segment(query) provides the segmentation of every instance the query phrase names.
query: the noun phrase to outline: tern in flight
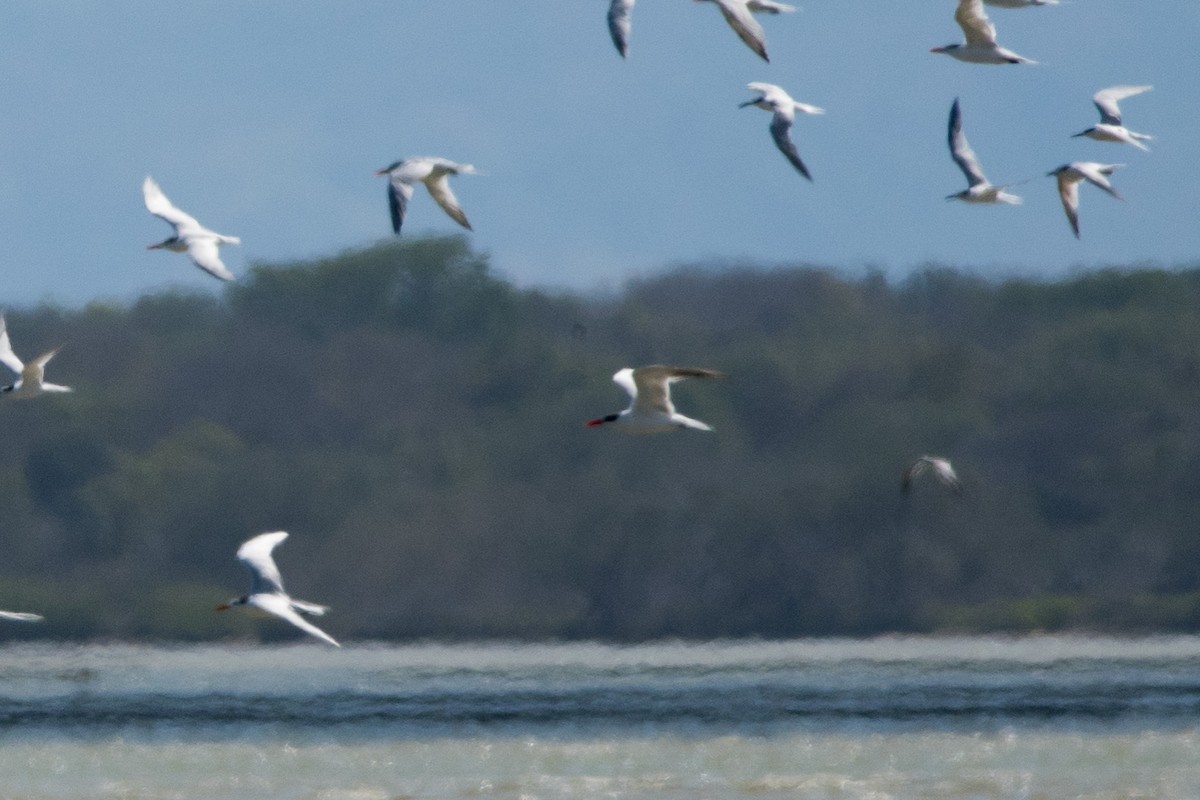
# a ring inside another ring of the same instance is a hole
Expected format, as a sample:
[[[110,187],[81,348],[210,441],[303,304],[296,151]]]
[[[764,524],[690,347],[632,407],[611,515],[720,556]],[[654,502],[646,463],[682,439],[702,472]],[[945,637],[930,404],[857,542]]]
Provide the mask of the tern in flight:
[[[961,483],[951,463],[945,458],[927,455],[923,455],[902,472],[902,491],[908,493],[911,488],[911,482],[929,470],[942,484],[947,486],[957,493],[962,491]]]
[[[1080,238],[1080,234],[1077,210],[1079,201],[1078,196],[1079,182],[1086,180],[1118,199],[1123,199],[1107,178],[1117,169],[1125,165],[1119,164],[1105,164],[1094,162],[1072,162],[1059,167],[1047,174],[1056,177],[1061,201],[1071,227],[1076,238]]]
[[[723,373],[712,369],[653,365],[636,368],[623,368],[613,375],[613,381],[625,389],[631,399],[630,406],[623,411],[592,420],[586,423],[590,428],[608,423],[616,423],[617,427],[635,433],[658,433],[684,428],[691,428],[707,431],[713,430],[709,425],[676,412],[670,397],[670,384],[691,377],[725,377]]]
[[[729,26],[733,29],[745,44],[765,61],[769,62],[765,44],[765,34],[761,26],[751,12],[778,14],[782,12],[793,12],[797,9],[793,6],[769,0],[696,0],[696,2],[711,2],[717,5]]]
[[[301,615],[320,616],[327,611],[328,607],[293,599],[284,590],[280,573],[272,557],[272,550],[288,537],[288,532],[278,531],[258,535],[244,542],[237,551],[237,557],[252,575],[250,593],[215,607],[219,612],[234,607],[245,606],[280,617],[313,636],[340,647],[337,641],[321,630],[304,619]]]
[[[14,399],[22,399],[31,398],[47,392],[72,392],[71,388],[43,381],[45,366],[59,350],[57,347],[41,355],[28,364],[24,364],[13,351],[3,315],[0,315],[0,361],[20,377],[12,384],[0,388],[1,392]]]
[[[375,172],[376,176],[388,175],[389,179],[388,197],[393,229],[399,235],[405,218],[407,206],[413,195],[414,185],[418,181],[424,183],[430,194],[442,209],[457,223],[468,230],[472,228],[449,185],[449,175],[474,174],[477,170],[470,164],[459,164],[439,157],[415,157],[396,162]]]
[[[143,184],[143,194],[146,207],[149,211],[172,225],[176,231],[173,236],[157,244],[149,245],[146,249],[165,249],[174,252],[186,252],[194,264],[215,277],[227,281],[235,281],[235,276],[228,270],[220,259],[219,244],[240,244],[240,238],[217,233],[201,226],[196,219],[174,206],[151,177],[147,176]]]
[[[967,178],[969,185],[968,189],[947,196],[946,200],[955,199],[970,203],[996,203],[1019,204],[1023,201],[1020,197],[1004,191],[1005,187],[991,184],[985,176],[973,150],[971,149],[963,132],[959,101],[956,97],[951,109],[948,128],[948,140],[952,157]]]
[[[740,104],[739,108],[754,106],[773,112],[770,131],[775,144],[788,160],[803,176],[811,181],[812,177],[801,159],[797,149],[789,135],[797,110],[807,114],[825,114],[824,109],[795,101],[785,90],[775,84],[756,82],[752,82],[746,85],[751,90],[759,93],[759,97]]]
[[[1128,130],[1123,124],[1118,102],[1123,99],[1143,93],[1152,89],[1148,84],[1140,86],[1115,86],[1098,91],[1093,97],[1093,101],[1101,116],[1101,123],[1072,136],[1077,137],[1086,137],[1100,141],[1130,144],[1145,151],[1150,151],[1143,141],[1153,139],[1148,135]]]
[[[1006,64],[1036,63],[998,45],[995,26],[989,20],[983,8],[983,0],[960,0],[954,16],[965,37],[965,43],[932,48],[931,53],[943,53],[963,62],[983,64]]]

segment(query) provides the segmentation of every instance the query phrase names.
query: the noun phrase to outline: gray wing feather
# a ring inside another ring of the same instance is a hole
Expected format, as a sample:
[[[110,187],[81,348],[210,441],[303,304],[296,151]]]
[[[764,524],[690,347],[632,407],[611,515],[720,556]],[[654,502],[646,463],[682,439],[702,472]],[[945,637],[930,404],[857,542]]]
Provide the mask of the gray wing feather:
[[[807,168],[801,159],[797,149],[790,137],[790,129],[793,121],[783,114],[775,113],[770,126],[770,132],[778,149],[782,152],[791,164],[807,179],[811,181],[812,177]]]
[[[627,57],[632,24],[631,13],[636,0],[613,0],[610,6],[607,19],[611,38],[616,48],[622,57]]]
[[[987,180],[978,162],[976,155],[969,145],[962,129],[961,112],[957,97],[952,106],[949,121],[948,137],[949,147],[953,158],[964,174],[971,186],[986,184]]]
[[[389,207],[394,234],[399,234],[404,220],[408,203],[412,196],[413,186],[393,176],[389,179],[388,192]]]

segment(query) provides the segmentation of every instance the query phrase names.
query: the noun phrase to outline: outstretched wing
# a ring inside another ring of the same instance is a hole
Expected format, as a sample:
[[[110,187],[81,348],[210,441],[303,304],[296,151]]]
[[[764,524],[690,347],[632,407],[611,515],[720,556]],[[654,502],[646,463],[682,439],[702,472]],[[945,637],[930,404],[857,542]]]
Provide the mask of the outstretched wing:
[[[426,180],[425,183],[432,197],[443,210],[456,222],[468,230],[473,230],[450,187],[448,173],[444,173]]]
[[[956,97],[952,107],[949,120],[948,137],[949,147],[953,158],[966,177],[971,187],[988,183],[974,152],[970,147],[963,131],[959,101]]]
[[[655,365],[651,365],[631,370],[630,376],[636,387],[634,398],[634,405],[640,408],[670,414],[675,412],[670,397],[670,384],[691,377],[724,377],[724,373],[712,369]]]
[[[143,186],[144,201],[147,209],[176,228],[178,235],[187,230],[202,228],[196,219],[174,206],[151,177],[147,176],[144,181]]]
[[[607,18],[610,35],[615,46],[622,57],[627,57],[632,24],[631,13],[636,0],[612,0]]]
[[[253,604],[260,609],[275,615],[289,622],[300,629],[313,636],[339,647],[341,646],[337,641],[320,629],[303,618],[291,607],[291,601],[283,594],[263,594],[253,596]]]
[[[1122,123],[1122,119],[1118,104],[1120,100],[1151,90],[1152,86],[1148,85],[1136,86],[1123,85],[1111,87],[1098,91],[1092,98],[1100,114],[1102,123],[1120,126]]]
[[[21,375],[24,369],[24,365],[16,355],[12,349],[4,318],[1,314],[0,317],[0,363],[2,363],[17,375]]]
[[[748,0],[747,6],[750,11],[755,12],[778,14],[782,12],[792,12],[796,11],[796,7],[791,5],[777,2],[773,0]]]
[[[770,126],[770,132],[777,147],[794,167],[807,179],[811,181],[812,177],[802,160],[795,145],[790,136],[793,118],[790,114],[781,113],[778,109],[774,114]]]
[[[765,46],[765,33],[760,24],[754,18],[745,4],[734,0],[714,0],[720,9],[722,14],[729,25],[737,34],[741,40],[765,61],[769,61]]]
[[[413,189],[412,185],[393,174],[390,178],[388,188],[389,209],[394,233],[399,234],[405,217],[408,203],[412,199]]]
[[[220,257],[217,239],[207,237],[188,238],[188,246],[187,253],[192,262],[205,271],[217,278],[226,281],[232,281],[236,279],[223,263]]]
[[[289,536],[285,530],[260,534],[243,543],[237,551],[237,557],[252,575],[251,595],[263,593],[284,593],[281,576],[272,556],[272,550]]]
[[[1123,199],[1117,190],[1112,186],[1107,177],[1121,165],[1099,164],[1092,162],[1076,162],[1073,166],[1086,180],[1118,199]]]
[[[963,31],[967,45],[971,47],[991,48],[997,46],[995,26],[991,23],[984,10],[982,0],[960,0],[955,13],[955,20]]]
[[[45,365],[53,358],[60,348],[57,347],[42,354],[24,366],[22,373],[22,380],[25,385],[32,386],[43,387]]]
[[[1077,209],[1078,209],[1078,181],[1061,172],[1056,176],[1061,201],[1063,208],[1076,239],[1080,237]]]

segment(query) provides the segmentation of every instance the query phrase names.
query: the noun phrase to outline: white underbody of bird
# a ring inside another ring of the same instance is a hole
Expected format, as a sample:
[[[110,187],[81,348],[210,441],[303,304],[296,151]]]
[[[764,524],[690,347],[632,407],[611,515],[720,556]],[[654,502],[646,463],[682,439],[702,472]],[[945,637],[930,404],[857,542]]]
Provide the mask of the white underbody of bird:
[[[980,64],[1031,64],[1035,62],[999,45],[996,39],[996,29],[984,12],[982,0],[960,0],[954,16],[956,21],[964,33],[965,43],[932,48],[929,52],[946,54],[962,62]]]
[[[611,423],[619,429],[632,433],[658,433],[687,428],[708,431],[714,430],[708,424],[677,413],[670,398],[670,385],[686,378],[726,377],[722,373],[713,369],[652,365],[636,368],[623,368],[613,375],[612,380],[626,390],[631,399],[630,406],[623,411],[592,420],[586,423],[589,428]]]
[[[50,383],[43,380],[46,365],[58,351],[59,347],[46,352],[27,364],[22,362],[16,355],[12,348],[4,317],[0,314],[0,361],[19,377],[13,383],[0,388],[3,396],[12,399],[29,399],[45,393],[64,393],[73,391],[70,387]]]
[[[229,271],[220,258],[219,244],[240,244],[240,237],[221,234],[203,227],[196,219],[174,206],[151,177],[147,176],[143,184],[143,194],[146,207],[151,213],[172,225],[175,231],[173,236],[161,242],[147,246],[148,250],[163,249],[175,252],[186,252],[195,265],[216,278],[227,281],[235,280],[235,276]]]
[[[258,535],[243,543],[237,551],[237,558],[251,574],[252,581],[249,593],[219,606],[214,610],[223,611],[232,608],[245,608],[259,615],[265,614],[281,618],[313,636],[336,646],[341,646],[332,637],[306,620],[300,615],[315,616],[324,615],[328,607],[291,598],[284,590],[280,573],[272,557],[272,550],[286,539],[288,534],[282,530]]]
[[[969,186],[966,190],[947,196],[947,200],[957,200],[974,204],[1020,204],[1022,201],[1020,197],[1005,191],[1006,187],[992,184],[988,181],[973,150],[971,149],[963,132],[960,105],[956,97],[951,109],[948,126],[948,142],[952,157],[968,180]]]
[[[1093,102],[1100,114],[1102,120],[1092,127],[1073,135],[1075,137],[1086,137],[1097,141],[1129,144],[1144,151],[1150,150],[1143,142],[1153,140],[1151,136],[1130,130],[1124,126],[1118,103],[1122,100],[1151,90],[1153,86],[1143,85],[1141,86],[1115,86],[1098,91],[1093,97]]]
[[[774,84],[759,82],[752,82],[746,85],[751,90],[759,93],[758,97],[740,104],[739,108],[753,106],[773,112],[772,119],[769,130],[778,149],[801,175],[811,181],[811,174],[802,160],[790,134],[796,111],[812,115],[824,114],[825,110],[819,107],[795,101],[785,90]]]
[[[389,176],[388,193],[389,208],[394,233],[399,234],[406,216],[408,203],[412,199],[415,184],[419,182],[424,184],[429,193],[446,214],[468,231],[473,229],[449,185],[449,176],[476,173],[475,166],[468,164],[461,164],[438,157],[414,157],[395,162],[374,172],[376,176]]]

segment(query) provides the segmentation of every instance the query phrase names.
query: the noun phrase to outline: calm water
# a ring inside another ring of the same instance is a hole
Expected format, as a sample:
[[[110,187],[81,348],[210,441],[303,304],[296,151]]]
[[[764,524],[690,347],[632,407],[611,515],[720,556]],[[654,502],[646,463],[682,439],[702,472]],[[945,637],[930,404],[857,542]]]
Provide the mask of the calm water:
[[[912,800],[1200,798],[1200,638],[1127,640],[1041,637],[1026,639],[898,639],[610,647],[598,645],[506,646],[349,646],[341,650],[305,643],[290,647],[0,646],[0,798],[512,798],[518,800],[569,798]]]

